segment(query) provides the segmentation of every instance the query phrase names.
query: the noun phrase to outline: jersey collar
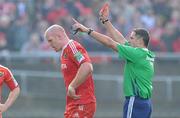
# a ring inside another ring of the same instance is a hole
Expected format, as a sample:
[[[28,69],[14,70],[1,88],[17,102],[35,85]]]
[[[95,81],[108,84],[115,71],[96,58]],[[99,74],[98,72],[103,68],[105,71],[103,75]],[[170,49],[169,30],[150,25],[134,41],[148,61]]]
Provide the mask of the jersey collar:
[[[67,44],[64,46],[63,45],[62,52],[61,54],[63,54],[64,49],[74,40],[69,40]]]

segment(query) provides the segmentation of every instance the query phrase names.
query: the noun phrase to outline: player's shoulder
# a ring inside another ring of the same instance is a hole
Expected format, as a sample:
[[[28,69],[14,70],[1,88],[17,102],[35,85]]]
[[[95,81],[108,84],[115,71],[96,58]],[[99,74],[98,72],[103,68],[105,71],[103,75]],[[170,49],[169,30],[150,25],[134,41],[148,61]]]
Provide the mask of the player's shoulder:
[[[2,65],[0,65],[0,70],[3,71],[8,71],[10,70],[6,67]]]
[[[74,44],[77,48],[79,47],[83,47],[80,43],[74,40],[70,43]]]
[[[3,76],[5,74],[11,73],[11,72],[7,67],[0,65],[0,76]]]
[[[83,47],[79,42],[72,40],[68,45],[69,52],[70,51],[74,53],[72,54],[76,54],[79,50],[80,49],[85,49]]]

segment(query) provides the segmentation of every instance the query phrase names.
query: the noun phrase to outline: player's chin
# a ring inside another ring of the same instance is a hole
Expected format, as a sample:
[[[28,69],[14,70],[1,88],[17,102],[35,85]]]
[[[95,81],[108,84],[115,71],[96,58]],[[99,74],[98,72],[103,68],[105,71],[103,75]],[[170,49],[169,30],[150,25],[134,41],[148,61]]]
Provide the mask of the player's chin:
[[[54,48],[55,52],[59,52],[61,49],[62,48],[56,49],[58,48]]]

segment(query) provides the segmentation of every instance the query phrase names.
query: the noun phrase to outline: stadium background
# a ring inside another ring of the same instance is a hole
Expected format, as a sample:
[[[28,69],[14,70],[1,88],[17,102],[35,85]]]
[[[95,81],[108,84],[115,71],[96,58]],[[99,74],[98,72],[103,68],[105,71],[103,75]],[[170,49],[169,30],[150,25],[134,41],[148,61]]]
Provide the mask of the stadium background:
[[[98,18],[98,11],[104,2],[104,0],[0,0],[0,64],[1,64],[10,68],[15,76],[21,87],[21,93],[17,101],[7,112],[3,114],[4,118],[63,118],[63,114],[65,105],[65,94],[64,83],[60,74],[59,53],[54,53],[43,38],[44,31],[49,26],[56,23],[62,25],[66,30],[70,37],[82,43],[88,51],[93,61],[94,69],[94,76],[96,89],[97,103],[97,107],[96,118],[118,118],[122,116],[122,103],[124,99],[122,91],[122,74],[124,62],[122,60],[118,60],[116,54],[111,50],[98,43],[85,34],[79,34],[76,36],[72,36],[70,28],[72,24],[71,15],[82,23],[98,31],[108,35],[106,31],[99,21]],[[111,0],[111,14],[110,18],[115,27],[121,31],[126,37],[132,29],[136,27],[145,27],[150,31],[151,37],[151,41],[149,47],[151,50],[155,51],[157,56],[155,64],[155,76],[153,80],[154,84],[153,101],[153,111],[152,118],[180,118],[180,105],[179,101],[180,97],[180,42],[180,0]],[[8,91],[4,88],[3,95],[3,99],[7,98]]]

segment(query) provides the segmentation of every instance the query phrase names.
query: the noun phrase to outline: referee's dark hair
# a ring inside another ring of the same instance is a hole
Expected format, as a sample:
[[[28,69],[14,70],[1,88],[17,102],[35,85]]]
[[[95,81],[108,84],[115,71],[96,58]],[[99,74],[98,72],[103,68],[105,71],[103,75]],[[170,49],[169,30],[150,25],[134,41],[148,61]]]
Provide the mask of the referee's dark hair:
[[[150,38],[149,33],[146,29],[141,28],[137,28],[137,29],[132,30],[135,32],[136,36],[138,36],[142,37],[142,38],[144,42],[144,44],[147,48],[149,43]]]

